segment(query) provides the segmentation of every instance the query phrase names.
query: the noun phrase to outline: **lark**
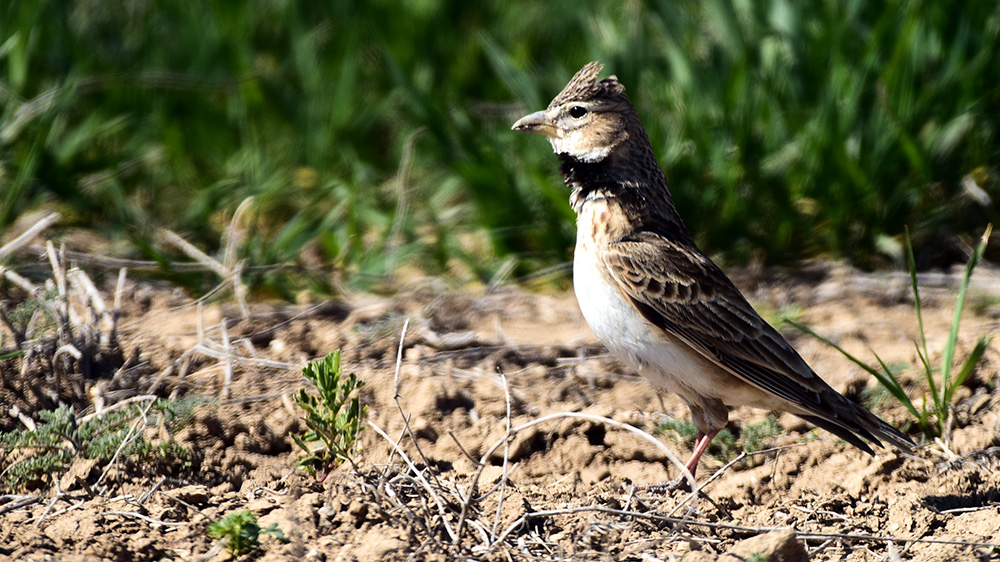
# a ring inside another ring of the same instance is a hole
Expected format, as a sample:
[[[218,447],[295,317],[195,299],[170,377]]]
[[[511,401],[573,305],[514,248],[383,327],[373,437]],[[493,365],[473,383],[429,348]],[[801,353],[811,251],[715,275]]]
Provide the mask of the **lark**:
[[[590,327],[612,354],[656,385],[679,396],[689,408],[698,435],[687,468],[694,476],[700,459],[714,437],[728,424],[729,407],[746,405],[768,410],[790,412],[874,456],[869,443],[882,447],[882,440],[907,453],[915,445],[908,437],[861,406],[844,397],[820,378],[778,331],[761,318],[727,276],[697,246],[674,205],[668,185],[636,111],[616,77],[597,80],[603,66],[593,61],[582,68],[544,110],[529,114],[513,124],[513,130],[546,135],[560,161],[565,181],[572,189],[570,203],[577,215],[577,236],[573,271],[574,289],[583,314]]]

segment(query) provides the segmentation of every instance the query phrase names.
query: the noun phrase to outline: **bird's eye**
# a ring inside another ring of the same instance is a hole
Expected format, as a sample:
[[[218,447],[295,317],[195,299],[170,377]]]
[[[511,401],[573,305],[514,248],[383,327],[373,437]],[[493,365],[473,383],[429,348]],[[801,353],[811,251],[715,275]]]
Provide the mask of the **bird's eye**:
[[[581,106],[574,106],[570,108],[569,113],[572,117],[577,119],[581,118],[587,114],[588,110]]]

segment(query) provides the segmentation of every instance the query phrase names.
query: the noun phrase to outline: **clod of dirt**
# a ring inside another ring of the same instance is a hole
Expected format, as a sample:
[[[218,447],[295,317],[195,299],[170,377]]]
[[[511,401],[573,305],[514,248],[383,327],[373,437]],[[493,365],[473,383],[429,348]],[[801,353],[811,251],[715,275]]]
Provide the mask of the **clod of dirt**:
[[[797,540],[794,532],[790,530],[775,531],[743,540],[739,542],[727,553],[718,558],[719,562],[741,562],[749,559],[762,560],[769,562],[808,562],[809,558],[802,544]]]
[[[203,485],[188,485],[171,491],[170,495],[177,499],[192,505],[199,506],[205,504],[209,499],[209,491],[207,487]]]

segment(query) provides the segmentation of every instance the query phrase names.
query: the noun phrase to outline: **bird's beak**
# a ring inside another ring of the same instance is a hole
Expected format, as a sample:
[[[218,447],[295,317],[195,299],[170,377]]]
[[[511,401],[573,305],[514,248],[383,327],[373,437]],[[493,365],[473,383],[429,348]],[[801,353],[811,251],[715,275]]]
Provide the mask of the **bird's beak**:
[[[557,128],[548,120],[544,111],[537,111],[521,118],[512,126],[512,130],[531,133],[540,134],[551,137],[558,138],[559,134]]]

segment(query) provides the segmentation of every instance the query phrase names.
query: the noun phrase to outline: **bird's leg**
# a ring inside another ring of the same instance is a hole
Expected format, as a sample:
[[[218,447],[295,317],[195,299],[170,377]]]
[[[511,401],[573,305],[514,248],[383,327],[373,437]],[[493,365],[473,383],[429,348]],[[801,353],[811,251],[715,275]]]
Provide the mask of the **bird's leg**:
[[[696,440],[694,449],[690,458],[685,466],[691,473],[693,477],[696,473],[699,461],[701,457],[707,449],[710,443],[719,432],[720,430],[716,429],[706,433],[699,431]]]
[[[720,430],[713,430],[706,433],[699,430],[695,443],[694,449],[690,458],[687,462],[685,466],[694,478],[700,458],[705,452],[711,442]],[[647,493],[657,494],[664,494],[676,490],[691,492],[690,483],[684,474],[680,474],[677,478],[671,481],[648,485],[638,487]]]

